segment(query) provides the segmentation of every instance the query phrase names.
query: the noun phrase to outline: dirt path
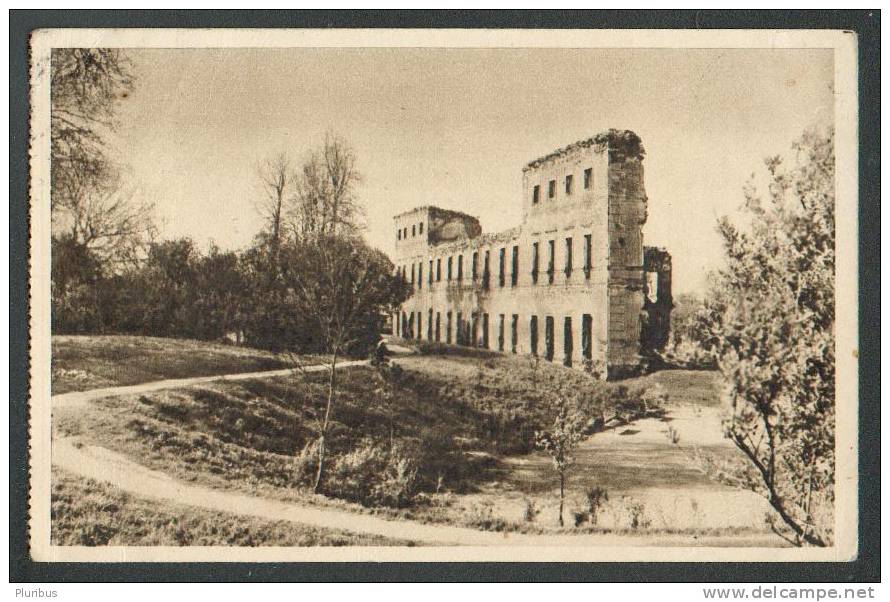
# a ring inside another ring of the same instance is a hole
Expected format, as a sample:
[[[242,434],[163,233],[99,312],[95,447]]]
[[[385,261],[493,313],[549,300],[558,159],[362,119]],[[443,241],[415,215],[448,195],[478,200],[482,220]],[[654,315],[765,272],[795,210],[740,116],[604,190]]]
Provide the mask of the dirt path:
[[[472,529],[387,519],[330,508],[314,507],[263,498],[181,482],[156,471],[150,470],[104,448],[92,446],[77,446],[71,439],[54,440],[53,461],[55,466],[87,478],[110,483],[128,493],[149,499],[167,501],[219,511],[273,520],[283,520],[318,527],[365,533],[429,544],[478,546],[517,545],[556,546],[671,546],[770,545],[766,536],[734,536],[730,538],[678,536],[568,535],[533,535],[476,531]]]
[[[292,368],[277,370],[186,378],[155,381],[134,385],[110,387],[78,392],[72,392],[51,396],[53,408],[77,407],[81,406],[91,401],[107,397],[152,392],[162,390],[184,387],[218,381],[234,381],[285,376],[295,373]],[[338,368],[355,366],[367,364],[367,360],[357,360],[338,363]],[[314,365],[303,368],[301,372],[319,372],[327,369],[326,365]]]

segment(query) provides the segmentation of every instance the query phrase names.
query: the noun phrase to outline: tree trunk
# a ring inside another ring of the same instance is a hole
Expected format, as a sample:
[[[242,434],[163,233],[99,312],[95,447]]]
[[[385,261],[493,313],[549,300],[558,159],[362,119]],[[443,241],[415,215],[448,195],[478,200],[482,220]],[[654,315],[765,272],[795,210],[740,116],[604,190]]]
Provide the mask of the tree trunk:
[[[561,472],[560,475],[560,493],[559,516],[559,525],[560,527],[564,526],[563,512],[564,508],[565,474]]]
[[[313,490],[316,494],[321,491],[324,476],[325,462],[325,437],[328,429],[334,398],[336,383],[336,373],[337,353],[335,352],[332,358],[329,374],[328,385],[328,394],[327,398],[326,409],[319,439],[318,454],[318,467]]]

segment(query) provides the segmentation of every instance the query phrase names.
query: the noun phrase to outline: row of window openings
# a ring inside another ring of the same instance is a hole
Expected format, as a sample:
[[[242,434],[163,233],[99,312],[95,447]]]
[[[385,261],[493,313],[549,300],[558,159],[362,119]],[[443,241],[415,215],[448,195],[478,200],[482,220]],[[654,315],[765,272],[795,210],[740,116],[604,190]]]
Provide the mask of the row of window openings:
[[[570,174],[565,176],[564,181],[564,190],[565,196],[571,196],[574,191],[574,176]],[[583,188],[588,191],[592,185],[592,168],[588,168],[583,171]],[[548,181],[548,199],[553,199],[556,197],[557,185],[556,179]],[[541,189],[540,185],[534,185],[532,193],[532,200],[533,204],[537,204],[540,200]]]
[[[429,269],[427,273],[427,282],[431,285],[442,280],[442,258],[435,259],[435,273],[433,259],[429,260]],[[588,233],[585,237],[584,252],[584,277],[589,279],[592,265],[592,238]],[[573,239],[569,236],[565,241],[565,259],[564,272],[569,278],[573,270]],[[551,239],[548,243],[549,256],[546,273],[550,284],[555,281],[555,241]],[[540,252],[539,243],[535,242],[532,247],[532,282],[537,285],[540,276],[539,261]],[[518,285],[519,265],[519,246],[513,246],[511,260],[511,286]],[[423,278],[423,261],[416,264],[411,264],[410,283],[418,288],[422,288]],[[504,287],[506,283],[505,260],[506,249],[499,250],[499,286]],[[489,283],[489,275],[490,251],[485,251],[482,275],[483,284],[486,288]],[[457,255],[457,264],[456,281],[463,281],[463,255]],[[472,260],[472,280],[478,280],[478,252],[474,252]],[[451,282],[453,271],[453,257],[447,257],[446,262],[446,280]],[[407,282],[408,278],[407,268],[403,266],[400,271],[402,276]]]
[[[424,225],[422,221],[421,223],[417,224],[411,226],[411,237],[422,235],[424,230]],[[408,230],[407,226],[397,230],[397,240],[408,239]]]
[[[486,349],[490,348],[489,333],[489,313],[473,313],[470,320],[464,322],[462,312],[456,312],[456,329],[452,324],[453,313],[449,311],[445,313],[444,341],[447,345],[452,343],[452,331],[456,345],[480,346]],[[396,321],[396,334],[404,338],[422,339],[423,325],[422,311],[408,313],[402,312],[401,319]],[[572,318],[567,316],[563,322],[563,363],[568,366],[572,365],[574,349],[574,339]],[[588,360],[592,358],[592,315],[582,314],[581,339],[582,357]],[[553,316],[545,316],[543,357],[550,362],[554,359],[554,338],[555,322]],[[426,338],[430,341],[443,342],[441,313],[430,309],[428,313]],[[539,325],[538,316],[532,315],[529,321],[529,347],[531,354],[537,356],[539,352]],[[518,348],[519,314],[512,314],[510,324],[510,351],[515,354]],[[498,327],[497,351],[505,352],[505,314],[499,314]],[[481,339],[480,336],[480,317],[481,319]]]

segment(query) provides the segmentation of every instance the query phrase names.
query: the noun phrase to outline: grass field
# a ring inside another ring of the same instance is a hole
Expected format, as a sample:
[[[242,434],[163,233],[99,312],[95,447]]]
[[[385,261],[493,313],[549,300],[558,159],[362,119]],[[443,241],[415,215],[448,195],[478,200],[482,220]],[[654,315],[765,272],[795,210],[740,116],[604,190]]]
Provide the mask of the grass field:
[[[130,385],[159,380],[278,369],[288,367],[284,357],[264,351],[193,340],[129,336],[98,336],[62,335],[52,337],[52,393],[56,394],[114,386]]]
[[[412,545],[408,542],[376,536],[324,529],[283,521],[269,521],[247,516],[209,511],[182,505],[160,505],[155,501],[137,498],[120,491],[109,485],[86,479],[54,469],[52,488],[52,520],[51,537],[54,545],[71,546],[361,546]]]
[[[328,444],[332,454],[331,483],[354,483],[357,473],[388,472],[392,466],[375,463],[379,450],[399,449],[418,469],[417,496],[411,504],[388,504],[389,508],[359,506],[379,506],[348,490],[332,487],[327,498],[307,493],[307,465],[299,452],[314,439],[324,397],[323,375],[218,383],[189,388],[98,400],[86,408],[55,413],[54,434],[115,450],[151,468],[187,481],[283,499],[334,505],[419,520],[494,529],[556,530],[556,476],[547,457],[532,450],[533,432],[547,421],[534,390],[586,378],[578,372],[547,364],[534,368],[527,358],[464,356],[397,357],[404,372],[394,391],[386,395],[373,367],[354,367],[343,371]],[[763,531],[763,502],[754,495],[717,484],[706,475],[697,459],[702,453],[728,462],[739,459],[736,451],[721,437],[718,374],[711,371],[662,371],[621,383],[626,387],[660,386],[669,396],[667,412],[592,434],[577,449],[577,464],[570,476],[566,519],[573,529],[573,512],[583,509],[585,491],[599,485],[610,496],[599,512],[595,527],[586,521],[582,527],[610,531],[720,533]],[[336,474],[338,465],[357,467],[360,472]],[[676,430],[679,442],[670,439],[668,428]]]

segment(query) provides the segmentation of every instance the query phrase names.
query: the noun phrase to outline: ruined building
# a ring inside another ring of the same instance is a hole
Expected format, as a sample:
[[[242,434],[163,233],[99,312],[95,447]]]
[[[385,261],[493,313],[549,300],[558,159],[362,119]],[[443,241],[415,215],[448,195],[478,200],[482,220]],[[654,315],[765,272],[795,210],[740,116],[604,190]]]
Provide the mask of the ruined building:
[[[413,285],[413,294],[394,317],[395,333],[403,337],[488,348],[507,353],[536,354],[546,359],[588,369],[600,377],[614,377],[634,371],[667,341],[671,307],[671,259],[666,250],[643,246],[642,228],[647,218],[647,200],[643,179],[643,149],[639,137],[631,131],[611,130],[586,140],[580,141],[526,164],[523,170],[523,218],[520,226],[494,234],[484,234],[476,217],[428,205],[395,216],[396,266],[402,276]]]

